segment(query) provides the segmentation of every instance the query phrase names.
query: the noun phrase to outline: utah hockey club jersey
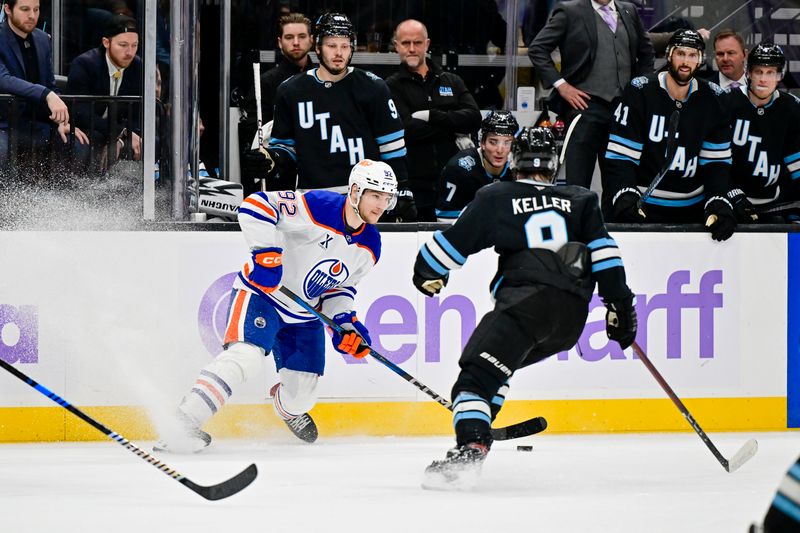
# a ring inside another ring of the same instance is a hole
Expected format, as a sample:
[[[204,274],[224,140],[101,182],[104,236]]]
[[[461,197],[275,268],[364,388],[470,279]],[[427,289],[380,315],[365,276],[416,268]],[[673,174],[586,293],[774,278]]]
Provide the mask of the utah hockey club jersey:
[[[453,226],[434,235],[433,239],[421,248],[416,261],[423,261],[427,268],[444,277],[450,270],[461,268],[468,256],[492,246],[499,255],[498,271],[491,283],[490,291],[494,294],[503,281],[505,262],[518,252],[530,249],[556,252],[568,242],[580,242],[587,246],[591,254],[591,279],[598,284],[600,296],[614,300],[629,296],[622,259],[617,244],[606,230],[595,193],[579,186],[554,186],[530,180],[519,180],[511,182],[496,182],[481,188]],[[593,288],[577,291],[568,277],[552,270],[543,270],[530,273],[538,277],[535,282],[550,285],[579,294],[588,300]]]
[[[731,169],[731,187],[741,189],[753,204],[764,204],[777,199],[781,191],[781,175],[788,173],[788,179],[798,184],[800,177],[800,101],[793,95],[779,91],[774,92],[771,100],[762,107],[756,107],[747,96],[747,87],[743,87],[732,91],[729,96],[729,107],[731,111],[733,165]]]
[[[484,167],[482,154],[479,148],[470,148],[459,152],[450,159],[442,171],[439,186],[439,196],[436,207],[436,214],[438,222],[454,222],[463,210],[473,199],[478,190],[485,185],[497,181],[509,181],[513,179],[513,174],[507,162],[498,176],[491,175]]]
[[[351,310],[356,292],[355,286],[372,268],[380,258],[381,244],[379,233],[374,225],[364,224],[354,233],[347,232],[344,220],[344,209],[348,208],[346,195],[325,191],[313,191],[302,194],[293,191],[256,192],[245,199],[239,211],[239,222],[244,236],[251,250],[275,247],[283,248],[283,271],[281,283],[314,307],[319,308],[328,316]],[[247,279],[254,265],[251,258],[243,267],[234,284],[234,288],[243,289],[263,296],[274,306],[284,320],[289,323],[315,320],[314,316],[277,290],[266,295]]]
[[[724,197],[728,190],[731,159],[731,136],[728,112],[721,97],[725,91],[715,84],[697,79],[691,81],[688,95],[685,101],[674,101],[666,89],[666,71],[655,74],[634,78],[626,88],[621,101],[615,111],[606,153],[607,181],[612,198],[622,189],[636,187],[643,194],[664,166],[667,144],[668,122],[673,111],[677,109],[680,115],[677,131],[677,150],[667,173],[646,203],[667,207],[684,207],[707,202],[712,196]]]
[[[350,67],[347,75],[336,83],[320,80],[315,69],[294,76],[280,85],[277,91],[273,126],[269,147],[286,151],[297,163],[299,189],[320,189],[347,186],[350,168],[363,159],[381,160],[391,165],[400,183],[407,180],[405,161],[406,150],[403,125],[385,82],[370,72]]]

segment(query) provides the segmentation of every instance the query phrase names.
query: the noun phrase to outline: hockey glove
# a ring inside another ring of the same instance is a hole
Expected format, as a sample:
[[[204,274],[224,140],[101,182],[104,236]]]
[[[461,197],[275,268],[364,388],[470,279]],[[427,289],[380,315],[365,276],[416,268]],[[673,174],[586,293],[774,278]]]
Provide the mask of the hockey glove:
[[[646,215],[643,209],[639,208],[638,203],[641,198],[641,194],[635,188],[626,188],[619,191],[615,196],[613,202],[613,218],[614,222],[629,223],[642,223],[646,222]]]
[[[333,321],[340,326],[341,330],[333,331],[332,343],[334,347],[338,352],[351,355],[357,358],[362,358],[370,353],[369,343],[371,345],[371,340],[367,329],[357,318],[354,311],[338,313],[333,317]]]
[[[397,203],[393,210],[385,212],[380,221],[383,222],[415,222],[417,219],[417,210],[412,191],[406,188],[404,189],[399,189],[397,195]]]
[[[412,279],[414,285],[423,295],[430,297],[439,293],[444,286],[446,286],[449,278],[449,273],[438,279],[426,279],[414,272]]]
[[[635,308],[635,299],[632,295],[631,297],[618,300],[604,302],[607,309],[606,320],[606,330],[608,338],[612,340],[617,341],[622,349],[626,349],[632,344],[635,339],[637,330],[637,318]]]
[[[739,223],[752,223],[758,220],[758,216],[753,205],[752,204],[741,189],[733,189],[727,193],[727,197],[733,208],[734,215]]]
[[[274,178],[278,170],[275,160],[273,156],[267,148],[259,147],[260,148],[245,151],[241,158],[241,170],[243,175],[255,179],[269,179]]]
[[[252,257],[254,266],[252,271],[248,277],[251,283],[258,289],[266,294],[273,292],[278,286],[282,277],[282,248],[272,247],[263,249],[253,250]]]
[[[712,238],[717,241],[723,241],[728,239],[733,235],[737,222],[731,204],[726,200],[720,197],[712,197],[705,207],[704,214],[706,220],[705,225],[710,230]]]

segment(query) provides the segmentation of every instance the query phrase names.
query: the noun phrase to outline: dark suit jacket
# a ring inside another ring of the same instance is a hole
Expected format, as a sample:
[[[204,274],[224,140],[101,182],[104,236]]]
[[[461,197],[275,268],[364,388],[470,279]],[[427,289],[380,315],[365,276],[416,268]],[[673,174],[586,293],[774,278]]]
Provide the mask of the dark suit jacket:
[[[34,84],[26,81],[24,61],[17,41],[6,19],[0,26],[0,93],[12,94],[23,98],[38,108],[43,105],[46,111],[45,99],[49,92],[56,90],[53,66],[51,41],[49,35],[38,29],[34,29],[32,36],[37,55],[40,80],[41,84]],[[0,103],[0,127],[7,127],[8,122],[8,104]],[[20,108],[21,116],[23,120],[30,116],[31,109],[29,105],[23,104]]]
[[[568,0],[556,4],[550,18],[544,28],[538,34],[529,48],[529,56],[540,79],[545,87],[551,87],[558,79],[563,78],[572,85],[578,84],[588,76],[595,59],[598,41],[595,14],[590,0]],[[620,0],[614,0],[619,16],[619,21],[628,33],[631,62],[631,78],[653,72],[654,56],[653,48],[634,5]],[[558,46],[561,54],[561,73],[557,70],[550,54]],[[550,107],[559,112],[562,101],[556,91],[552,91],[556,99]]]
[[[74,60],[70,68],[66,93],[76,95],[110,96],[108,67],[105,48],[101,46],[83,53]],[[109,125],[107,119],[101,118],[109,104],[98,103],[93,106],[89,104],[79,104],[74,107],[74,123],[85,131],[89,131],[92,109],[94,109],[94,131],[107,135]],[[124,70],[117,96],[140,96],[142,89],[142,61],[137,55],[129,67]],[[119,104],[116,122],[118,126],[111,129],[110,136],[116,136],[122,128],[129,127],[137,133],[141,133],[140,104],[126,104]]]

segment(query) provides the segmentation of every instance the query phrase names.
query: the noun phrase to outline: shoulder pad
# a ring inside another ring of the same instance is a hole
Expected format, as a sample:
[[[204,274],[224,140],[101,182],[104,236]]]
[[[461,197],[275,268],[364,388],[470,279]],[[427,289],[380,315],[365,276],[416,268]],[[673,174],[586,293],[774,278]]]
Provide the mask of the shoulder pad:
[[[725,93],[729,93],[731,91],[728,89],[724,89],[717,84],[711,81],[707,81],[708,85],[714,93],[718,96]]]
[[[469,171],[477,164],[475,158],[470,155],[462,157],[458,159],[458,163],[459,167],[463,168],[464,170]]]
[[[633,78],[631,81],[631,85],[632,85],[638,89],[642,89],[649,81],[649,79],[645,76],[638,76],[640,77]]]

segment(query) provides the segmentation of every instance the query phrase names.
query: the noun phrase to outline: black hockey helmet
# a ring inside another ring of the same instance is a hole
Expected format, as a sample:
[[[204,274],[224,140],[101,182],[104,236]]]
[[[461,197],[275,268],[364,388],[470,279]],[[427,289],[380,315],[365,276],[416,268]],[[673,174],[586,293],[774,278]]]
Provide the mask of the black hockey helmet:
[[[786,65],[786,59],[782,49],[777,45],[773,44],[761,43],[754,48],[747,56],[746,69],[749,73],[754,66],[771,66],[776,67],[779,73],[783,76]]]
[[[355,50],[356,44],[356,33],[353,25],[349,18],[345,15],[340,13],[325,13],[318,18],[315,24],[314,35],[318,47],[322,45],[322,38],[326,36],[344,36],[350,39],[353,50]]]
[[[488,134],[492,134],[510,136],[515,136],[518,132],[520,128],[518,122],[510,111],[502,110],[492,111],[482,120],[480,128],[481,139],[484,139]]]
[[[512,153],[512,164],[517,171],[524,174],[539,174],[549,178],[553,182],[558,166],[558,156],[555,138],[550,128],[542,127],[524,128],[517,137]]]
[[[666,58],[669,60],[674,49],[680,47],[693,48],[698,50],[700,54],[699,66],[705,61],[705,42],[700,34],[696,30],[690,29],[679,29],[672,34],[668,41],[666,53]]]

